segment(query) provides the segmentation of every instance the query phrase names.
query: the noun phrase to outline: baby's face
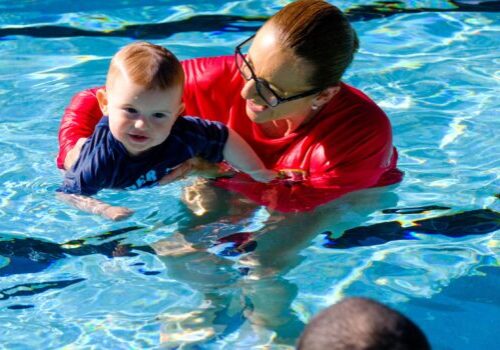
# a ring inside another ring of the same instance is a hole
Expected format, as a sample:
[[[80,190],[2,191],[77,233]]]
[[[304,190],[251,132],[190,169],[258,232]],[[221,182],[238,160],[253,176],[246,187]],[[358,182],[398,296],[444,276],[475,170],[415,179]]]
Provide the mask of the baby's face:
[[[107,105],[104,111],[109,117],[109,126],[114,137],[122,143],[131,155],[138,155],[147,150],[162,143],[169,136],[172,126],[183,109],[183,105],[181,101],[182,89],[181,85],[171,87],[165,90],[149,90],[132,82],[124,77],[117,77],[113,85],[107,93]]]

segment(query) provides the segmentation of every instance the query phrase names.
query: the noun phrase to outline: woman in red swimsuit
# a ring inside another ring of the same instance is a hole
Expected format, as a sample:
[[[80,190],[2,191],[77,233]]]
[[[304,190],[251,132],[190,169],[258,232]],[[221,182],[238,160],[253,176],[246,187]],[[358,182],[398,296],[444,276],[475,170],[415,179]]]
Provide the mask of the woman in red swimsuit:
[[[397,154],[392,144],[392,133],[389,119],[376,104],[360,91],[342,82],[341,76],[349,65],[358,46],[358,39],[355,32],[341,11],[326,2],[318,0],[300,0],[287,6],[269,19],[259,31],[236,47],[234,56],[192,59],[182,62],[187,76],[184,97],[186,114],[224,122],[241,134],[269,167],[280,171],[285,177],[268,184],[256,183],[244,174],[215,181],[216,185],[242,194],[256,202],[282,212],[307,211],[354,190],[391,184],[401,180],[401,172],[396,169]],[[78,156],[79,146],[91,133],[102,115],[95,97],[95,88],[76,94],[65,113],[59,131],[60,149],[57,162],[60,168],[68,168]],[[185,163],[174,175],[181,176],[193,165]]]

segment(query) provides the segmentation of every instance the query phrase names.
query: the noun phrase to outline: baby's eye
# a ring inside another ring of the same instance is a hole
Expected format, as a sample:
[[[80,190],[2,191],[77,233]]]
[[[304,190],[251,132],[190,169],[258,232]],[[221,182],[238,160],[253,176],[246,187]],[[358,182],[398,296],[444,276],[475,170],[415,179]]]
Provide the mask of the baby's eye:
[[[133,114],[139,113],[138,112],[135,108],[129,107],[124,107],[123,110],[128,113]]]
[[[155,118],[161,119],[162,118],[164,118],[168,116],[164,113],[155,113],[151,115]]]

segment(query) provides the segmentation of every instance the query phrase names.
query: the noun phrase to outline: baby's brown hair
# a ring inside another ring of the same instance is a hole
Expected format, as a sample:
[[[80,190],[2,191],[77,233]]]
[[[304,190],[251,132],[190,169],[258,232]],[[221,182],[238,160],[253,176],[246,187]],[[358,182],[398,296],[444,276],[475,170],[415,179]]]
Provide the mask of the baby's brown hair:
[[[164,90],[179,84],[183,86],[185,77],[182,66],[176,56],[164,47],[147,42],[135,42],[124,47],[116,53],[112,60],[107,74],[106,87],[109,91],[118,75],[122,74],[129,78],[132,82],[148,89],[159,89]]]

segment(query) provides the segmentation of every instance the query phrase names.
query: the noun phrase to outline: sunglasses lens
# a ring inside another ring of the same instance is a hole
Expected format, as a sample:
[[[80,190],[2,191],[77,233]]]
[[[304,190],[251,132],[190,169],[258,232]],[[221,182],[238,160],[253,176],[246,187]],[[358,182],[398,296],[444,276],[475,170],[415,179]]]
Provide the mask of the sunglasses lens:
[[[252,37],[244,43],[236,47],[235,56],[236,64],[241,74],[246,81],[254,79],[257,92],[267,105],[274,107],[279,104],[279,100],[277,96],[270,89],[267,84],[260,79],[256,78],[254,73],[252,69],[248,64],[245,58],[245,54],[247,53],[252,41],[253,37]]]
[[[256,87],[259,94],[262,98],[269,106],[273,107],[278,106],[279,102],[276,96],[266,85],[259,81],[257,81]]]

